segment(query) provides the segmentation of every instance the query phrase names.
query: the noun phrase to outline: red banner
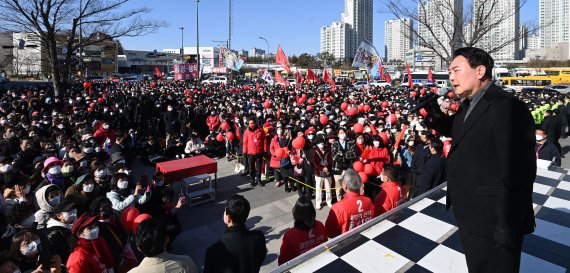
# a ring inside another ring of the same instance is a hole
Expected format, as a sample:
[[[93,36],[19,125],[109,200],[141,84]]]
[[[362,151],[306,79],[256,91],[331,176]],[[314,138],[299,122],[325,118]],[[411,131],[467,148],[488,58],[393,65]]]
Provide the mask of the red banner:
[[[175,80],[179,80],[180,81],[197,79],[198,75],[197,64],[175,64],[174,67],[174,76]]]
[[[406,62],[406,67],[408,78],[408,86],[409,88],[413,88],[413,83],[410,69],[408,64]]]
[[[276,57],[276,63],[280,65],[282,67],[290,74],[289,61],[287,57],[282,49],[280,45],[279,45]]]
[[[279,83],[286,85],[284,86],[289,86],[289,82],[282,78],[282,77],[279,71],[276,70],[275,73],[275,81]]]
[[[428,73],[427,80],[432,83],[436,83],[435,82],[431,68],[432,67],[428,67]]]

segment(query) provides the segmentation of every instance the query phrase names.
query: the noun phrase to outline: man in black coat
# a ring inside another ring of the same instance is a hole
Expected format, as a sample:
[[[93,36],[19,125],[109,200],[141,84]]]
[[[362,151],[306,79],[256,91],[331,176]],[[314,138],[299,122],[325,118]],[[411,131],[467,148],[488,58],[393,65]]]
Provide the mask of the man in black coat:
[[[443,144],[441,140],[437,139],[433,139],[430,143],[429,148],[431,155],[423,168],[424,169],[419,182],[417,191],[416,195],[420,195],[428,191],[436,186],[441,184],[446,181],[447,169],[447,159],[442,156],[443,148]]]
[[[561,159],[560,152],[555,145],[550,142],[547,138],[547,134],[545,130],[540,128],[536,130],[536,140],[537,142],[535,150],[538,159],[546,160],[549,161],[553,161],[553,166],[561,166]]]
[[[236,194],[228,199],[225,206],[224,217],[224,221],[228,227],[225,232],[221,240],[208,247],[206,251],[204,263],[204,273],[217,272],[252,273],[259,272],[261,266],[267,253],[267,249],[265,245],[265,237],[262,231],[257,230],[253,231],[246,228],[245,223],[250,211],[250,203],[242,196]]]
[[[569,117],[570,114],[566,105],[564,105],[564,100],[559,98],[558,103],[558,108],[557,108],[561,122],[561,136],[563,139],[567,138],[567,134]]]
[[[536,176],[535,133],[533,119],[526,106],[520,101],[491,83],[494,61],[489,54],[478,48],[466,47],[458,49],[454,52],[454,58],[449,67],[449,78],[455,92],[463,101],[456,115],[448,116],[443,113],[437,103],[428,104],[428,123],[430,127],[447,136],[452,136],[452,145],[448,154],[447,178],[448,182],[447,206],[453,206],[453,211],[457,221],[469,272],[519,272],[522,243],[524,235],[533,232],[535,224],[532,200],[532,188]]]
[[[562,123],[558,114],[557,110],[551,111],[553,110],[547,110],[544,120],[541,124],[541,128],[546,131],[549,142],[553,144],[558,148],[559,152],[561,152],[561,146],[559,142],[562,132]]]

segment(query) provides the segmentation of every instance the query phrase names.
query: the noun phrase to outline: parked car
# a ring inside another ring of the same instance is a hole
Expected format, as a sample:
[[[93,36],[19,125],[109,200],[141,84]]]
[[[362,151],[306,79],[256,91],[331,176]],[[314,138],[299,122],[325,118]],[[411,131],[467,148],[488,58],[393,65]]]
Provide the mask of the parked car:
[[[202,81],[203,84],[208,84],[212,83],[215,84],[219,84],[223,83],[224,84],[228,84],[228,80],[227,77],[223,76],[213,76],[207,79]]]
[[[358,89],[362,88],[366,88],[368,85],[369,84],[365,81],[358,81],[353,84],[354,89],[355,88]]]
[[[381,80],[376,80],[372,82],[371,81],[370,86],[375,87],[388,87],[392,85],[388,82]]]
[[[123,81],[128,82],[140,82],[145,80],[144,76],[140,75],[132,75],[124,77],[123,76]]]
[[[570,85],[550,85],[552,86],[548,86],[548,88],[556,90],[563,94],[567,94],[570,93]]]
[[[9,81],[9,79],[5,77],[0,76],[0,84],[8,83]]]

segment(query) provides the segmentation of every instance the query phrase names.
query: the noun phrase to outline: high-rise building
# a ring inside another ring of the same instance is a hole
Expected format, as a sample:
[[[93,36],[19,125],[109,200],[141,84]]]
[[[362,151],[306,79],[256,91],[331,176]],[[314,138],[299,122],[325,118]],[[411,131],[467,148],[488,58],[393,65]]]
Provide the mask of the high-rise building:
[[[452,52],[451,42],[455,43],[453,48],[460,47],[461,43],[460,35],[463,30],[463,0],[424,0],[418,3],[418,46],[431,48],[445,56],[445,51],[451,58]],[[436,61],[436,69],[442,69],[442,61]]]
[[[365,40],[371,42],[373,41],[373,0],[345,0],[345,9],[341,16],[340,22],[334,22],[329,26],[321,27],[321,35],[320,52],[328,52],[334,55],[336,59],[345,58],[353,58],[359,46],[361,41]]]
[[[385,32],[386,54],[386,61],[390,62],[393,61],[404,61],[406,52],[412,48],[413,42],[413,24],[411,18],[405,18],[401,19],[389,20],[385,22]]]
[[[249,58],[250,57],[254,57],[263,56],[266,54],[265,50],[256,48],[251,48],[248,53]]]
[[[520,5],[519,0],[496,0],[493,5],[489,5],[488,0],[475,0],[473,7],[476,14],[489,15],[485,17],[484,21],[478,22],[480,16],[474,16],[474,25],[477,25],[484,29],[490,28],[475,45],[490,52],[492,57],[497,60],[513,60],[519,58],[520,28]]]
[[[540,40],[540,36],[538,35],[529,35],[527,39],[527,47],[526,49],[532,50],[541,48]]]
[[[558,43],[562,42],[569,43],[570,41],[570,0],[539,0],[539,13],[540,35],[540,48],[552,48]]]

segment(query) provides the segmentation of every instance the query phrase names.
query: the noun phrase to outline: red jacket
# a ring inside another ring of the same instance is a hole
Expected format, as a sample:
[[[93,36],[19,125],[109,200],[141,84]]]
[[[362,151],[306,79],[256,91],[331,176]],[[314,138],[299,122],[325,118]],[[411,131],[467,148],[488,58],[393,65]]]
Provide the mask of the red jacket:
[[[401,199],[405,198],[406,194],[405,189],[397,182],[384,182],[382,185],[382,190],[377,196],[374,201],[375,214],[374,217],[382,214],[396,207],[398,203]]]
[[[276,150],[280,148],[279,140],[278,136],[274,136],[271,141],[270,144],[270,148],[269,146],[271,156],[270,165],[271,168],[280,168],[280,158],[279,158],[275,156]]]
[[[330,175],[331,174],[332,176],[332,164],[333,162],[332,153],[329,146],[325,146],[324,151],[325,149],[324,155],[318,147],[314,148],[312,156],[312,162],[314,170],[314,173],[317,177],[321,173],[324,167],[327,167]],[[328,164],[326,165],[322,165],[321,163],[323,159],[327,159],[326,160]]]
[[[381,173],[383,169],[383,165],[390,162],[390,155],[387,148],[382,148],[372,147],[369,154],[368,155],[367,162],[369,162],[375,168],[376,172],[376,174],[380,174]]]
[[[215,130],[220,126],[221,122],[219,116],[215,115],[211,115],[207,117],[206,122],[207,125],[210,131],[214,131]]]
[[[243,138],[243,153],[249,155],[254,155],[263,154],[266,150],[266,144],[265,146],[266,137],[265,132],[260,128],[258,127],[253,131],[249,128],[245,130]]]
[[[278,265],[285,263],[319,245],[328,240],[327,237],[324,225],[319,221],[315,219],[315,224],[310,230],[306,231],[301,230],[296,227],[293,227],[284,234],[278,259]]]
[[[366,196],[360,195],[359,193],[347,192],[341,200],[333,205],[330,211],[325,224],[327,235],[332,238],[355,228],[372,219],[374,215],[374,207],[372,201]]]
[[[116,137],[115,131],[111,129],[107,130],[105,130],[101,127],[94,133],[93,137],[96,143],[100,145],[103,149],[106,139],[108,138],[110,139],[111,147],[115,143]]]
[[[109,273],[106,267],[97,256],[96,254],[77,246],[73,252],[69,256],[66,266],[69,273]]]

